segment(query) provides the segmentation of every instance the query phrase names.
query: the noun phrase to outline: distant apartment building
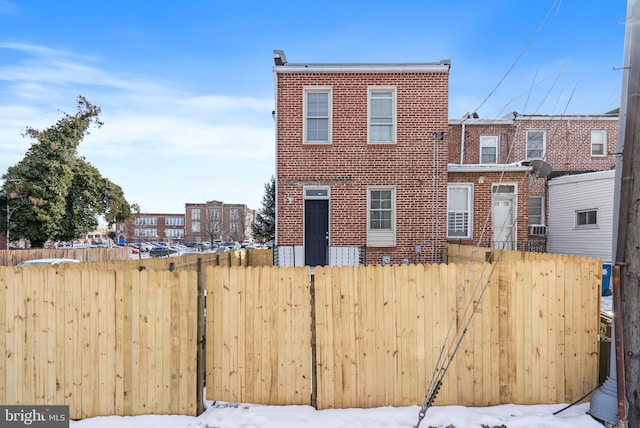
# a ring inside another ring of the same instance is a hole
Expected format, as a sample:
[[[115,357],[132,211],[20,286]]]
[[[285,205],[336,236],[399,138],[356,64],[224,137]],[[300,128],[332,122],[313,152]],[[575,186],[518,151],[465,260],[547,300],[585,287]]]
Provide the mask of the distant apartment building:
[[[185,204],[186,229],[185,238],[186,242],[198,242],[211,241],[218,239],[225,241],[241,241],[251,236],[251,225],[254,221],[255,217],[255,211],[242,204],[225,204],[220,201],[209,201],[205,203],[189,203]]]
[[[121,243],[143,241],[184,240],[185,236],[185,214],[140,213],[135,215],[125,223],[116,223],[116,242]]]

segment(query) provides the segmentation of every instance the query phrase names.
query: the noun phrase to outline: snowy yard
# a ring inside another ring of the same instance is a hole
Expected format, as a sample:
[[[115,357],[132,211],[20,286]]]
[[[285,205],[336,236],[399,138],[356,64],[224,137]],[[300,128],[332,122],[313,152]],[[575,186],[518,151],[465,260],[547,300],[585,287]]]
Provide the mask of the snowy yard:
[[[414,427],[417,422],[419,406],[401,407],[385,407],[370,409],[333,409],[317,411],[312,406],[267,406],[216,402],[206,402],[206,411],[198,417],[176,416],[153,416],[121,417],[117,416],[97,417],[71,423],[71,428],[184,428],[191,427],[214,428],[292,428],[297,427],[320,428],[353,428],[409,428]],[[566,405],[537,405],[533,406],[507,405],[479,408],[452,406],[430,408],[420,427],[461,428],[505,427],[510,428],[602,428],[601,424],[588,415],[589,403],[585,403],[571,407],[557,415],[552,414]]]

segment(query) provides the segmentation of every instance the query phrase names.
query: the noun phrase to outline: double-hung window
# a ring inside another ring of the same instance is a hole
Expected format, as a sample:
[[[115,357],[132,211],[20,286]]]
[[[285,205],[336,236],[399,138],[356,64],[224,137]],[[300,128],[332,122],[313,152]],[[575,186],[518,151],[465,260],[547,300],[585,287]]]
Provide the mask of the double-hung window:
[[[606,141],[607,137],[606,130],[591,130],[591,156],[606,156]]]
[[[496,135],[481,135],[480,138],[480,164],[494,164],[498,162],[498,157],[499,137]]]
[[[528,226],[535,226],[544,225],[544,213],[543,196],[530,196],[528,200]]]
[[[310,87],[304,89],[304,119],[303,130],[305,143],[331,143],[332,95],[330,87]]]
[[[395,246],[396,243],[395,238],[395,188],[391,187],[370,187],[368,190],[368,212],[367,245],[374,247],[386,247]]]
[[[368,139],[369,143],[396,143],[396,89],[392,87],[369,87],[368,98],[369,103],[368,110]]]
[[[546,130],[526,130],[526,137],[527,139],[526,144],[526,159],[544,159],[545,152],[546,138]]]
[[[471,238],[472,228],[472,191],[473,189],[471,184],[449,184],[448,189],[447,228],[447,238]]]

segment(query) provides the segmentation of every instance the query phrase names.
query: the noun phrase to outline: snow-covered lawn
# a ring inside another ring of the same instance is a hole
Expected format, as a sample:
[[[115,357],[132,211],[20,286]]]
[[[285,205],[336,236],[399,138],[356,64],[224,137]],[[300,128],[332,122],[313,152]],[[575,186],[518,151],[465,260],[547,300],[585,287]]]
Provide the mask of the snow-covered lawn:
[[[412,428],[417,423],[419,406],[401,407],[385,407],[370,409],[334,409],[317,411],[312,406],[270,406],[217,402],[206,402],[206,411],[198,417],[176,416],[158,416],[154,415],[130,417],[108,416],[70,422],[72,428],[184,428],[191,427],[214,428],[291,428],[298,427],[321,428]],[[571,407],[557,415],[552,414],[566,405],[543,405],[527,406],[510,404],[491,407],[476,408],[456,406],[436,407],[430,408],[420,426],[422,428],[436,427],[475,428],[489,427],[526,428],[602,428],[601,424],[588,415],[589,403],[585,403]]]

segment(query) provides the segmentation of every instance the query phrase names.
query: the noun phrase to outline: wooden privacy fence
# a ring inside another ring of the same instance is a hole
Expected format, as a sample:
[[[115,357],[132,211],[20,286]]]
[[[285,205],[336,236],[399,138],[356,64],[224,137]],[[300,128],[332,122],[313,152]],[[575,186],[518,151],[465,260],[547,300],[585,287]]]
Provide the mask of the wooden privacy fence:
[[[46,249],[40,248],[41,249],[0,250],[0,266],[14,266],[26,260],[46,258],[68,258],[75,259],[86,262],[113,260],[130,260],[130,249],[126,248],[87,248],[75,247],[73,248],[62,248],[58,249],[50,248]]]
[[[576,256],[549,253],[535,252],[527,252],[511,250],[501,250],[489,247],[484,247],[447,243],[444,250],[445,260],[449,263],[459,263],[480,262],[478,263],[503,261],[507,262],[524,261],[544,261],[567,260],[574,260]]]
[[[311,391],[310,278],[309,268],[248,267],[215,268],[209,267],[206,272],[207,281],[206,354],[206,371],[207,399],[268,404],[310,404]]]
[[[311,387],[319,408],[402,406],[421,403],[442,348],[464,329],[468,304],[474,305],[485,282],[490,281],[459,349],[448,370],[436,404],[482,406],[506,403],[534,404],[572,402],[596,386],[598,375],[598,341],[601,266],[596,259],[563,258],[556,261],[505,262],[496,264],[418,265],[402,266],[316,267],[313,282],[315,316],[310,327],[309,290],[311,281],[308,268],[210,268],[207,272],[207,399],[272,404],[309,404]],[[315,363],[310,367],[309,347],[311,343]]]
[[[117,271],[42,267],[33,266],[28,268],[0,267],[0,355],[5,356],[0,363],[0,402],[9,405],[26,404],[30,405],[65,404],[70,406],[70,418],[75,419],[104,415],[173,414],[196,415],[197,299],[197,272]]]

